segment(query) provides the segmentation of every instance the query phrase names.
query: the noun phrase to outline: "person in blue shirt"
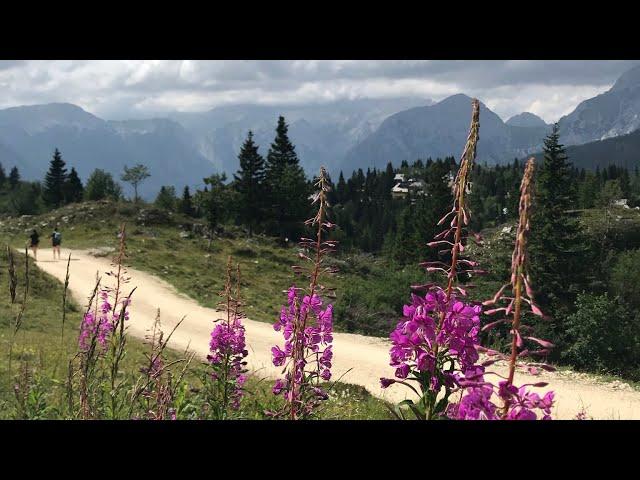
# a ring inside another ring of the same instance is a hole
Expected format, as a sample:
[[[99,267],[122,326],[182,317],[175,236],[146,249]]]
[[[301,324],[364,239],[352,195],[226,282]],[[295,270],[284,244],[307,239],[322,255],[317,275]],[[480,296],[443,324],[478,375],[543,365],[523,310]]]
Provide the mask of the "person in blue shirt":
[[[60,251],[60,248],[62,237],[61,233],[59,232],[57,227],[55,227],[53,232],[51,236],[52,242],[54,261],[56,258],[56,253],[57,251],[58,258],[59,260],[61,255]]]

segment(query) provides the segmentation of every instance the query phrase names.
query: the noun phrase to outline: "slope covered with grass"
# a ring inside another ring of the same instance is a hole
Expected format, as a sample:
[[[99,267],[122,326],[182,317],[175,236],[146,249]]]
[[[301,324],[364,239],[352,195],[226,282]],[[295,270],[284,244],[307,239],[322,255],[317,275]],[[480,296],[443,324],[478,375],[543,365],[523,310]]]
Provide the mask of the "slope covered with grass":
[[[11,303],[9,292],[9,266],[5,249],[0,261],[0,372],[0,418],[70,418],[67,408],[69,362],[77,352],[78,331],[84,309],[70,298],[66,300],[64,338],[62,334],[62,303],[64,288],[62,284],[37,268],[37,264],[29,260],[29,285],[20,327],[14,337],[16,317],[22,309],[25,289],[25,256],[14,252],[15,271],[18,280],[15,303]],[[319,414],[319,418],[348,419],[389,419],[387,408],[383,402],[373,397],[364,389],[358,386],[337,383]],[[178,418],[208,418],[203,404],[208,378],[206,365],[196,358],[189,368],[182,391]],[[263,419],[265,410],[274,409],[280,400],[270,392],[274,382],[261,379],[259,375],[251,374],[246,385],[247,392],[240,411],[235,413],[237,419]],[[149,352],[149,344],[127,335],[127,346],[119,380],[132,387],[141,376],[141,368],[148,362],[144,352]],[[182,352],[167,351],[166,357],[167,364],[182,357]],[[11,363],[8,357],[11,350]]]

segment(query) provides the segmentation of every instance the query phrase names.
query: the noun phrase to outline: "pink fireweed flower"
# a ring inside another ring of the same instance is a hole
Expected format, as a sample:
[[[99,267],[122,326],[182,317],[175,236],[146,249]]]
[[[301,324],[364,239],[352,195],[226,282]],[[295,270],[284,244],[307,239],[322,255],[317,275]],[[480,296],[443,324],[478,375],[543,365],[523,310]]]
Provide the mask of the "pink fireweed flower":
[[[331,371],[333,355],[332,347],[333,335],[333,307],[330,303],[324,309],[319,295],[301,297],[294,285],[288,291],[287,299],[288,304],[282,307],[280,319],[274,324],[274,330],[283,332],[284,342],[283,347],[277,346],[272,347],[272,364],[279,367],[293,364],[296,348],[301,348],[304,353],[297,361],[291,370],[287,372],[284,379],[278,379],[273,389],[274,394],[281,395],[290,400],[295,399],[296,391],[302,384],[315,384],[320,380],[328,381],[331,377]],[[305,327],[300,335],[294,335],[296,327],[296,322],[302,315],[306,315],[309,326]],[[327,395],[322,388],[315,386],[310,390],[317,399],[324,399]]]
[[[233,386],[228,394],[231,408],[238,410],[241,398],[244,394],[243,386],[247,378],[244,374],[245,358],[248,354],[245,341],[245,328],[238,319],[230,323],[220,323],[215,326],[211,334],[210,346],[210,354],[206,357],[210,364],[214,368],[211,374],[213,380],[219,380],[232,383]]]
[[[81,351],[88,351],[94,338],[96,343],[103,352],[106,351],[109,338],[120,317],[121,312],[112,313],[112,306],[109,301],[108,291],[104,290],[100,292],[101,303],[95,312],[88,311],[84,316],[81,325],[78,340],[78,344]],[[129,320],[129,312],[125,310],[124,315],[124,320]]]
[[[227,276],[224,289],[220,294],[224,299],[220,304],[226,312],[226,318],[222,320],[217,320],[210,337],[208,361],[212,368],[211,377],[213,382],[216,408],[218,418],[226,418],[229,408],[237,411],[240,407],[240,402],[244,395],[244,385],[247,379],[245,358],[248,354],[245,337],[245,328],[242,322],[244,315],[241,311],[240,288],[241,281],[240,268],[238,264],[236,268],[235,291],[233,291],[232,278],[232,261],[230,256],[227,265]]]
[[[445,292],[439,288],[435,288],[424,296],[412,295],[412,304],[403,306],[404,317],[390,336],[392,343],[390,351],[390,365],[396,368],[395,377],[403,381],[408,378],[416,380],[424,375],[429,376],[428,389],[438,392],[443,385],[452,386],[457,382],[457,378],[465,379],[465,372],[470,371],[478,359],[477,351],[481,306],[466,304],[453,295],[447,303]],[[436,334],[436,319],[443,315],[442,329]],[[389,379],[381,379],[383,389],[395,382]],[[437,358],[435,352],[436,345],[440,347],[441,355]]]

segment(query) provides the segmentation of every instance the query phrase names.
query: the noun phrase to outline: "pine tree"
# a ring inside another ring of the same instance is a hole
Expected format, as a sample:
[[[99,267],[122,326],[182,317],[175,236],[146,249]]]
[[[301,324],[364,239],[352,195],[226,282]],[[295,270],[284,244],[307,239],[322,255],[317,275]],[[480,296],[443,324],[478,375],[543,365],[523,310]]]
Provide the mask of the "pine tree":
[[[339,179],[337,185],[335,193],[336,193],[336,203],[340,204],[344,204],[346,202],[348,193],[347,190],[347,185],[345,181],[344,176],[342,171],[340,171]]]
[[[571,180],[571,166],[563,146],[559,141],[558,124],[544,141],[544,158],[536,177],[536,201],[530,229],[530,270],[535,291],[535,298],[546,313],[554,317],[554,321],[547,333],[551,335],[560,342],[562,330],[561,323],[575,301],[576,295],[585,282],[585,265],[589,264],[585,256],[584,241],[579,220],[568,211],[575,207],[575,194]]]
[[[223,174],[214,174],[209,177],[202,179],[206,185],[204,191],[197,192],[197,197],[207,223],[209,236],[209,248],[215,232],[221,224],[228,219],[230,213],[228,206],[233,203],[232,194],[232,190],[225,184],[227,175]]]
[[[195,212],[192,196],[191,197],[189,186],[185,186],[183,192],[182,198],[180,202],[180,210],[184,215],[189,216],[194,216]]]
[[[309,212],[308,196],[310,191],[305,174],[299,163],[295,148],[288,136],[288,127],[283,116],[279,116],[275,139],[268,152],[265,170],[265,183],[269,192],[267,197],[269,210],[270,228],[271,232],[277,234],[283,239],[292,239],[298,236],[301,231],[301,226]]]
[[[18,185],[20,181],[20,176],[18,168],[15,165],[11,170],[9,176],[8,182],[11,190],[14,190]]]
[[[53,155],[48,172],[45,177],[43,193],[43,199],[46,205],[52,208],[58,208],[64,203],[65,195],[65,186],[67,179],[67,173],[64,162],[58,149],[56,148]]]
[[[83,185],[75,169],[73,166],[66,180],[64,190],[65,188],[65,192],[64,203],[74,203],[81,202],[83,198],[83,192],[84,190]]]
[[[253,133],[249,130],[247,138],[242,146],[238,157],[240,165],[240,168],[234,176],[235,182],[235,188],[239,195],[239,211],[241,220],[249,227],[249,236],[252,236],[254,230],[262,216],[263,204],[264,204],[263,185],[265,177],[265,171],[264,160],[258,152],[258,147],[253,140]]]
[[[3,188],[5,184],[7,179],[5,171],[3,166],[1,162],[0,165],[0,189],[2,189]]]
[[[161,186],[160,190],[154,202],[157,207],[170,211],[174,211],[176,206],[176,201],[175,186]]]

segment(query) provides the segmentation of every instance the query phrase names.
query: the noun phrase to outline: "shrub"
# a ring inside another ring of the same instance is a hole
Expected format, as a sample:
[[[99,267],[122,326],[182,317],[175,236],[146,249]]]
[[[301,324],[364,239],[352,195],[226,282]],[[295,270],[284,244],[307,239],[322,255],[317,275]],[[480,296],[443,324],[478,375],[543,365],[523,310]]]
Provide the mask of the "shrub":
[[[618,255],[613,266],[610,279],[610,289],[615,295],[625,299],[629,306],[635,309],[640,308],[640,249],[622,252]]]
[[[625,374],[636,378],[640,377],[639,347],[640,335],[640,327],[638,316],[631,313],[620,300],[611,298],[606,294],[600,295],[580,294],[576,302],[576,312],[566,318],[567,335],[569,340],[567,347],[562,354],[563,359],[578,369],[593,370],[604,373]]]

